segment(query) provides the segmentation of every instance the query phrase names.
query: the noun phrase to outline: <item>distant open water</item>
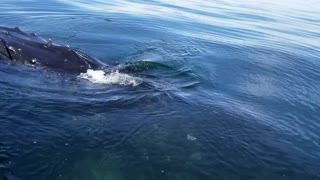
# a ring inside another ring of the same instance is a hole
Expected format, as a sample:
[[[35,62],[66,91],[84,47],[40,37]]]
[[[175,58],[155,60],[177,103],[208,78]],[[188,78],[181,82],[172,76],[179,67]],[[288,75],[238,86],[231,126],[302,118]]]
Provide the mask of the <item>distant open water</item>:
[[[151,1],[135,0],[90,0],[0,0],[0,26],[19,27],[25,32],[34,32],[44,38],[51,38],[56,43],[77,48],[114,67],[108,74],[96,70],[75,76],[0,60],[0,179],[75,180],[81,179],[94,180],[161,180],[264,179],[305,180],[320,179],[320,0],[281,0],[277,1],[259,0],[219,0],[215,1],[197,0],[155,0]]]

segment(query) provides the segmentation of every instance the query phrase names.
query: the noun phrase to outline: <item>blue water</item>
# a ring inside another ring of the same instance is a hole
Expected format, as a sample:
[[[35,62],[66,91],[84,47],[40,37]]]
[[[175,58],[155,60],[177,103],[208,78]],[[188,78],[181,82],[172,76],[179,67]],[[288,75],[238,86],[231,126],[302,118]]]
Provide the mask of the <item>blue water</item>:
[[[303,180],[320,179],[320,2],[316,0],[243,1],[219,0],[215,1],[195,0],[182,1],[174,0],[112,0],[108,1],[96,0],[0,0],[0,26],[17,27],[29,33],[34,32],[45,39],[50,38],[57,44],[69,45],[95,57],[114,68],[114,74],[86,78],[0,60],[0,178],[48,180],[54,179],[77,180],[191,180],[216,179],[231,180],[266,179]]]

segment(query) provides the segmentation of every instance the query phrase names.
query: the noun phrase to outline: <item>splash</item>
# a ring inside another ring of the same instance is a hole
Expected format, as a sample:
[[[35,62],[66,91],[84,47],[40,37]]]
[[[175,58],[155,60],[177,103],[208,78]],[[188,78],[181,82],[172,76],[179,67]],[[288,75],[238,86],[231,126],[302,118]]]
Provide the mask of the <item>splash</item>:
[[[111,84],[126,85],[136,86],[142,83],[142,79],[140,78],[131,76],[127,74],[121,73],[118,71],[107,73],[104,71],[100,70],[96,70],[88,69],[86,73],[82,73],[77,77],[88,80],[94,83],[101,84]]]

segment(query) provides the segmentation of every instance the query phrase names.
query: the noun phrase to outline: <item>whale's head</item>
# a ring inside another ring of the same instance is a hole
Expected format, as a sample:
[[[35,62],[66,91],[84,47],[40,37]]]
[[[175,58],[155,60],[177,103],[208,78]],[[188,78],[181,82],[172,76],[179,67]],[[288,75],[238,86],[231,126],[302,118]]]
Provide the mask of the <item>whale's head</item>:
[[[55,44],[53,44],[51,40],[45,40],[39,37],[34,33],[28,34],[22,31],[18,28],[9,28],[0,26],[0,59],[7,59],[15,61],[34,66],[39,66],[46,67],[52,69],[64,71],[77,73],[82,72],[86,72],[87,69],[96,69],[104,65],[94,58],[89,56],[82,52],[71,48],[67,46],[62,46]]]

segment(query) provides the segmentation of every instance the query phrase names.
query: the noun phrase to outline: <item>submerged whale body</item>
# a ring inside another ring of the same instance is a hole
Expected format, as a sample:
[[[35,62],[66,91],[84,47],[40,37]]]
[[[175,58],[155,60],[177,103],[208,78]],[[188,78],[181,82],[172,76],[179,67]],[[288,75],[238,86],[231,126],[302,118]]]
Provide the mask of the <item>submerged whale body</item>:
[[[34,66],[40,66],[55,70],[73,73],[80,73],[85,72],[89,69],[101,69],[107,66],[96,59],[80,51],[71,48],[67,46],[62,46],[55,44],[53,44],[51,40],[46,41],[39,37],[34,33],[29,34],[22,31],[18,28],[0,27],[0,59],[7,59],[15,61]]]

